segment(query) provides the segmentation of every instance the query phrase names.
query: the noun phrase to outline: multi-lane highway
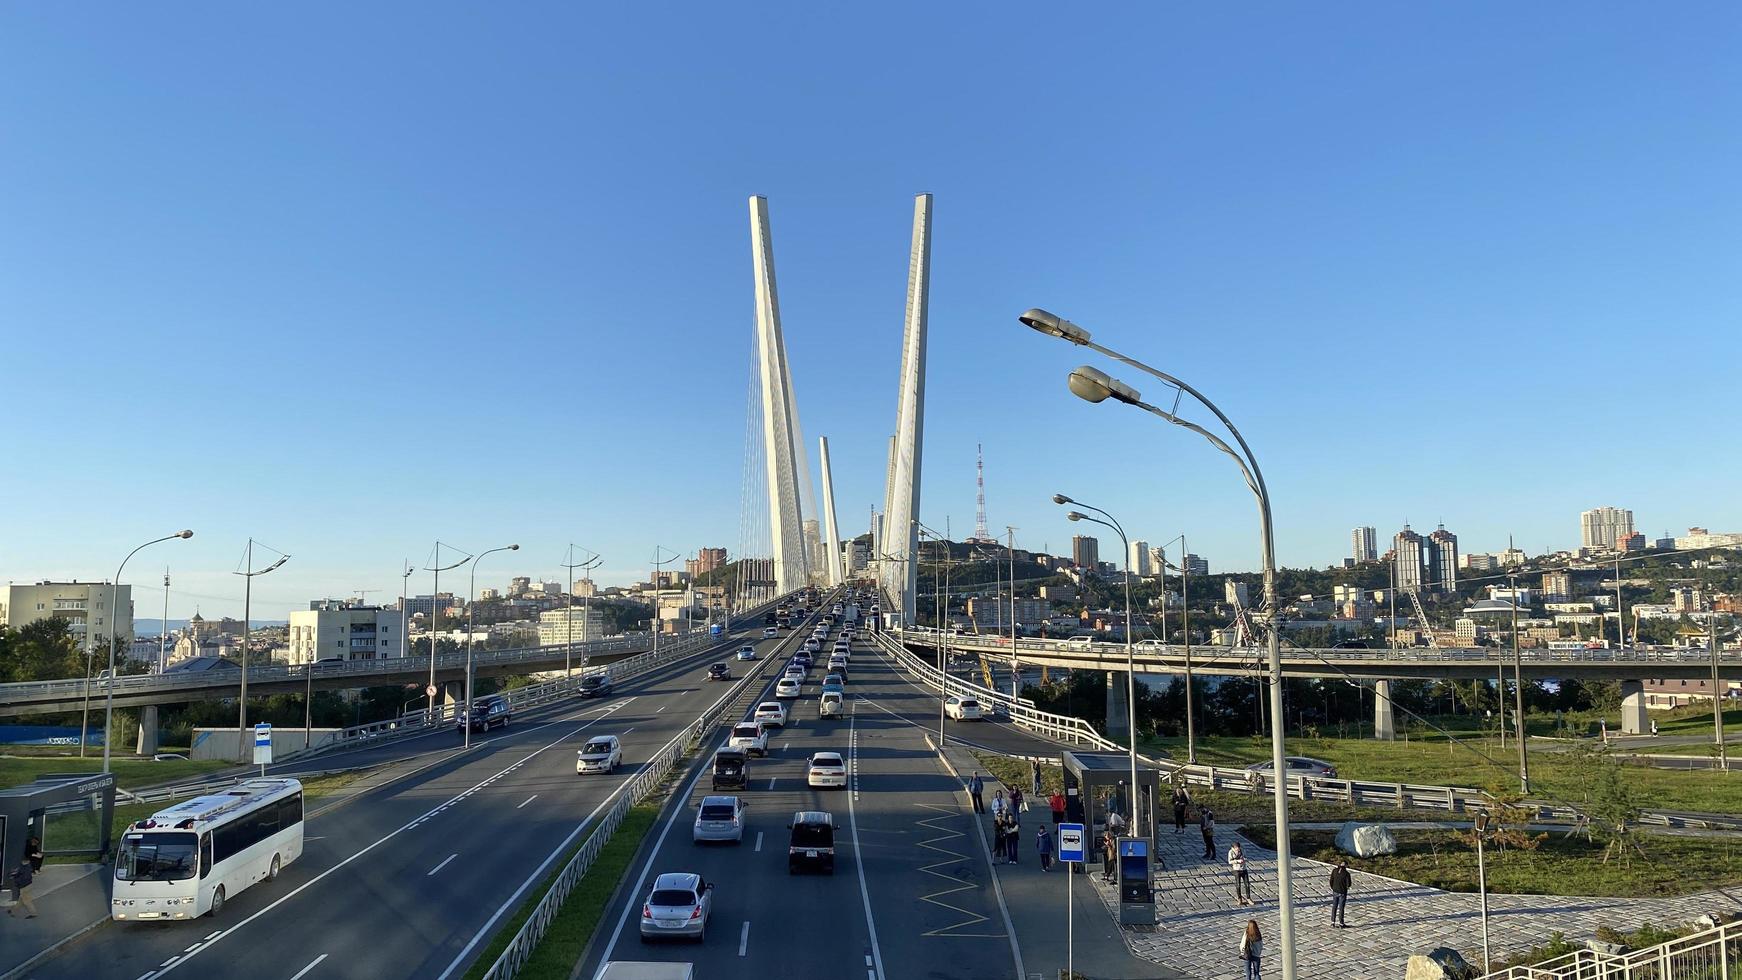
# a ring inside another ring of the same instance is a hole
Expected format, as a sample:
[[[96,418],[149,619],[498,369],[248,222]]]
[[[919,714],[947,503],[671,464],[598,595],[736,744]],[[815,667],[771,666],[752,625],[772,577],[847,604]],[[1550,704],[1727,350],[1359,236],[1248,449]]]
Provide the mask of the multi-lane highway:
[[[453,755],[341,806],[310,804],[303,858],[272,881],[235,895],[218,916],[187,923],[106,924],[30,972],[39,978],[240,976],[318,980],[328,977],[435,978],[457,975],[597,815],[644,760],[677,735],[694,717],[739,686],[705,680],[706,667],[747,641],[771,657],[777,642],[730,638],[716,649],[677,661],[618,687],[613,696],[519,716],[511,727],[474,740],[474,750]],[[615,775],[576,775],[574,754],[586,737],[598,734],[619,735],[627,763]],[[460,738],[450,732],[430,734],[423,741]]]

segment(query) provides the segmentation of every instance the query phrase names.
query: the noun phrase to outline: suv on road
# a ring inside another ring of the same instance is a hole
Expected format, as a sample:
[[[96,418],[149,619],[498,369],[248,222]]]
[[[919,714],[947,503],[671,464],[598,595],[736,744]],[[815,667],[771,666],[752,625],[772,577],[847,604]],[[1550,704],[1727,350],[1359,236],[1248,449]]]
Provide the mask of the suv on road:
[[[579,691],[581,697],[589,698],[609,696],[612,692],[613,686],[611,677],[609,673],[597,673],[584,676],[581,680]]]
[[[811,869],[832,875],[834,868],[834,826],[831,813],[822,811],[800,811],[795,814],[790,825],[788,861],[789,874],[796,874],[802,869]]]

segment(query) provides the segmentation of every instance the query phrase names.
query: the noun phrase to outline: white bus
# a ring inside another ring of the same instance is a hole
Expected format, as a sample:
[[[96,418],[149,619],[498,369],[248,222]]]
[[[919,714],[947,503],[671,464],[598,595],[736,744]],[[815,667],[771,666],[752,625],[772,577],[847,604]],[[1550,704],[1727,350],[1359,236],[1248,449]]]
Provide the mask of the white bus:
[[[296,779],[251,779],[223,792],[185,800],[132,825],[123,833],[116,857],[111,909],[112,919],[124,921],[190,919],[219,912],[226,901],[258,881],[273,879],[302,853],[304,835],[302,786]]]

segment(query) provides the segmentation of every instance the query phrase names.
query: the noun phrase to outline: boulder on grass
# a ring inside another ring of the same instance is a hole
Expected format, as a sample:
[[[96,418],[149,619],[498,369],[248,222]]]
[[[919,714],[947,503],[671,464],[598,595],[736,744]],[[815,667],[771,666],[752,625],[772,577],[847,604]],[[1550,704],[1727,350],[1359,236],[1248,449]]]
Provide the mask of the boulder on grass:
[[[1361,824],[1347,821],[1336,835],[1335,846],[1339,851],[1361,858],[1395,854],[1398,848],[1396,838],[1384,824]]]
[[[1458,952],[1449,948],[1441,947],[1424,954],[1412,954],[1408,961],[1405,980],[1475,980],[1479,975],[1479,971],[1465,960]]]

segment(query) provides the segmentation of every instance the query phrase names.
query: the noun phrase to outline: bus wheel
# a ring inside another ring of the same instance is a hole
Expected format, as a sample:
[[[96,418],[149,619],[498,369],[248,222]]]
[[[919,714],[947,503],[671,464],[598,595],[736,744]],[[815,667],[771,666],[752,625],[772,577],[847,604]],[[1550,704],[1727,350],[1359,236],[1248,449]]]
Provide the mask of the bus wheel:
[[[275,881],[279,874],[280,868],[280,856],[275,854],[272,860],[270,868],[266,878],[267,882]]]
[[[219,914],[225,902],[225,891],[223,886],[219,886],[214,892],[208,915],[215,916]]]

